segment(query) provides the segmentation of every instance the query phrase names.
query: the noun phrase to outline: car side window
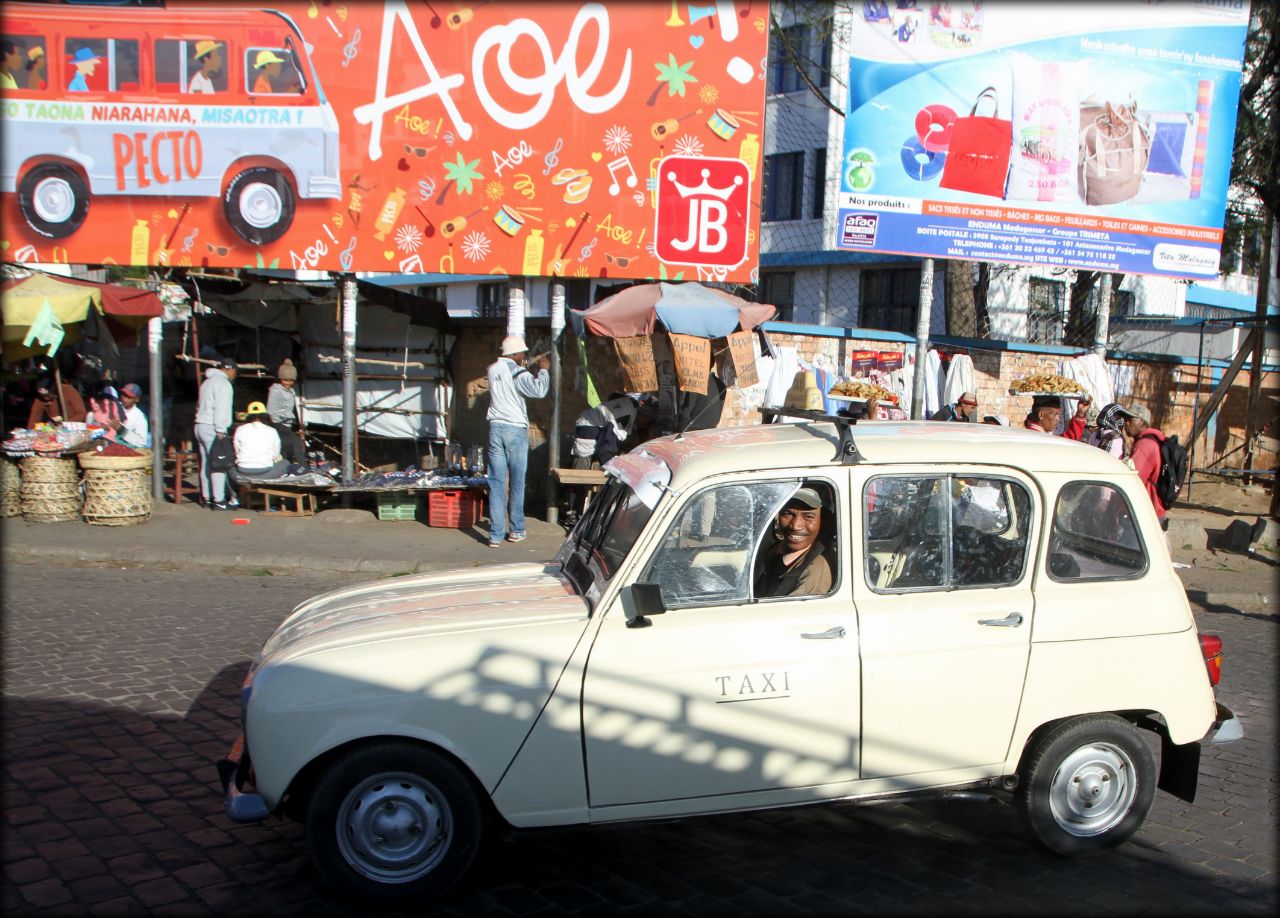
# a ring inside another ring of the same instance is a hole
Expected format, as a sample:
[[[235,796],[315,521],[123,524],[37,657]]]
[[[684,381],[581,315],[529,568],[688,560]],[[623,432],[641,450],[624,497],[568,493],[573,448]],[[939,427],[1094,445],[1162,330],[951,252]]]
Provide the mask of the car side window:
[[[868,585],[876,592],[1009,586],[1023,579],[1030,534],[1031,498],[1023,484],[1002,477],[944,476],[887,476],[870,479],[864,491],[864,572]]]
[[[1132,578],[1141,575],[1147,568],[1147,558],[1129,502],[1123,493],[1111,485],[1099,482],[1077,481],[1068,484],[1060,490],[1055,506],[1048,556],[1048,573],[1056,581],[1082,581]]]
[[[669,609],[700,605],[746,603],[750,598],[754,555],[764,533],[771,526],[779,504],[797,488],[795,480],[774,482],[726,485],[709,489],[698,494],[684,507],[656,552],[643,579],[660,584],[665,605]]]

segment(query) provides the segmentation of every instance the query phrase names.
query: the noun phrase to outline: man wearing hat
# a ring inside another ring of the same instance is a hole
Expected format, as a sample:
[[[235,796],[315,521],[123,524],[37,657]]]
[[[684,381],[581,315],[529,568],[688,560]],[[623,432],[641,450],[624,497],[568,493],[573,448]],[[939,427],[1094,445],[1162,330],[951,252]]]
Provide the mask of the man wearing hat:
[[[200,486],[202,502],[206,506],[216,510],[237,508],[240,503],[233,497],[228,501],[226,472],[212,470],[207,459],[216,439],[227,437],[233,420],[232,406],[234,394],[233,382],[237,374],[237,362],[231,358],[221,358],[217,367],[208,368],[199,390],[194,427],[200,461]]]
[[[1061,402],[1058,396],[1035,396],[1031,410],[1024,422],[1025,429],[1052,434],[1056,430],[1061,418]],[[1062,436],[1072,440],[1081,440],[1085,431],[1086,413],[1091,400],[1085,396],[1077,402],[1076,412],[1063,431]]]
[[[976,422],[978,415],[978,401],[975,393],[966,391],[961,396],[958,401],[953,404],[944,406],[932,415],[930,420],[937,421],[943,421]]]
[[[86,77],[94,74],[97,65],[101,59],[89,47],[80,47],[74,54],[71,61],[77,71],[67,86],[68,91],[79,92],[88,92],[89,88]]]
[[[1161,445],[1166,436],[1151,424],[1152,416],[1146,405],[1132,404],[1121,408],[1124,419],[1124,432],[1132,441],[1130,457],[1163,526],[1165,521],[1166,510],[1159,498],[1156,487],[1161,467]]]
[[[271,93],[276,92],[271,81],[280,74],[282,66],[286,60],[277,56],[270,48],[257,52],[253,68],[259,72],[253,87],[253,93]]]
[[[489,440],[487,453],[490,529],[488,544],[490,548],[498,548],[504,536],[511,542],[525,540],[524,494],[528,455],[528,418],[526,398],[545,398],[549,390],[548,355],[539,356],[536,375],[526,367],[527,346],[520,336],[507,336],[502,341],[499,358],[488,367],[487,375],[490,397],[490,405],[486,416],[489,423]],[[506,532],[508,513],[510,518],[510,533]]]
[[[119,398],[125,413],[124,421],[117,435],[117,441],[134,448],[150,448],[151,438],[149,420],[139,405],[142,393],[140,386],[135,383],[128,383],[119,388]]]
[[[193,75],[189,83],[188,92],[197,93],[214,94],[217,90],[211,78],[223,68],[223,62],[222,47],[221,43],[208,40],[196,41],[194,57],[200,67],[199,71]]]
[[[281,439],[276,429],[269,424],[267,408],[261,401],[253,401],[247,406],[245,422],[237,427],[233,438],[235,465],[232,475],[236,480],[251,479],[268,480],[285,476],[288,464],[281,454]]]
[[[800,487],[784,505],[775,520],[773,534],[777,542],[776,546],[761,553],[754,581],[754,592],[757,597],[808,595],[822,595],[830,592],[833,582],[832,570],[825,554],[826,547],[818,538],[824,515],[823,502],[817,490],[811,487]]]
[[[279,434],[284,458],[291,463],[304,466],[307,462],[305,448],[302,438],[295,432],[299,424],[296,390],[297,371],[291,359],[285,358],[277,371],[277,381],[269,387],[266,407],[270,422]]]

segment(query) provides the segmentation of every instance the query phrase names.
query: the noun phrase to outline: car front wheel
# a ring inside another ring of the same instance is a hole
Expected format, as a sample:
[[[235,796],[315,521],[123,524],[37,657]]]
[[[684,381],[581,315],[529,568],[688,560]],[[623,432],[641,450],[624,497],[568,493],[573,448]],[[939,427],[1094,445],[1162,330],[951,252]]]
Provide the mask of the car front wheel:
[[[1152,804],[1156,782],[1155,757],[1135,726],[1114,715],[1092,715],[1058,723],[1044,734],[1025,758],[1016,798],[1020,814],[1038,840],[1052,850],[1068,856],[1087,856],[1118,846],[1138,831]]]
[[[426,748],[404,743],[381,743],[354,751],[336,762],[317,783],[311,797],[306,822],[308,844],[318,869],[335,886],[353,895],[384,899],[441,896],[467,872],[480,846],[483,820],[480,805],[466,775],[452,761]]]

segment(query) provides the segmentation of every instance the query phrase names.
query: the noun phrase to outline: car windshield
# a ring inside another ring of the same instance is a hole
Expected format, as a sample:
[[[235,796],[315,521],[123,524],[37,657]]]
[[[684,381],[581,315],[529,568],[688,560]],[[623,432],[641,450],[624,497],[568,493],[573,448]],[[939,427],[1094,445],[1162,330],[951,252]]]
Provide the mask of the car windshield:
[[[600,577],[607,580],[614,575],[630,551],[653,512],[653,508],[646,505],[630,486],[616,478],[611,477],[592,501],[587,511],[574,528],[557,558],[584,594],[596,577],[588,569],[594,559]]]

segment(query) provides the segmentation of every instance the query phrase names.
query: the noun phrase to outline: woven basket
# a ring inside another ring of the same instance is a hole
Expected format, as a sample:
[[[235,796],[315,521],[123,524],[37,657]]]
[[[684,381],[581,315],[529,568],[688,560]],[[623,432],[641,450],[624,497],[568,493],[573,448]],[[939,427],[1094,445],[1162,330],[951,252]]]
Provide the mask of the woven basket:
[[[20,493],[21,509],[24,519],[31,522],[58,522],[78,519],[81,501],[77,467],[73,460],[57,458],[29,457],[21,460],[21,478]]]
[[[79,463],[82,468],[88,470],[126,470],[147,469],[151,467],[153,459],[151,450],[140,450],[140,456],[116,456],[102,455],[93,451],[81,452],[77,457]]]
[[[99,468],[92,465],[85,468],[85,497],[81,514],[86,522],[96,525],[121,526],[140,524],[149,520],[153,509],[153,498],[150,492],[151,475],[149,471],[150,457],[146,456],[148,466],[131,468]],[[116,458],[133,462],[136,457],[96,457],[100,460]]]
[[[16,460],[5,457],[0,464],[0,517],[7,518],[21,515],[20,485],[21,481],[20,468]]]

